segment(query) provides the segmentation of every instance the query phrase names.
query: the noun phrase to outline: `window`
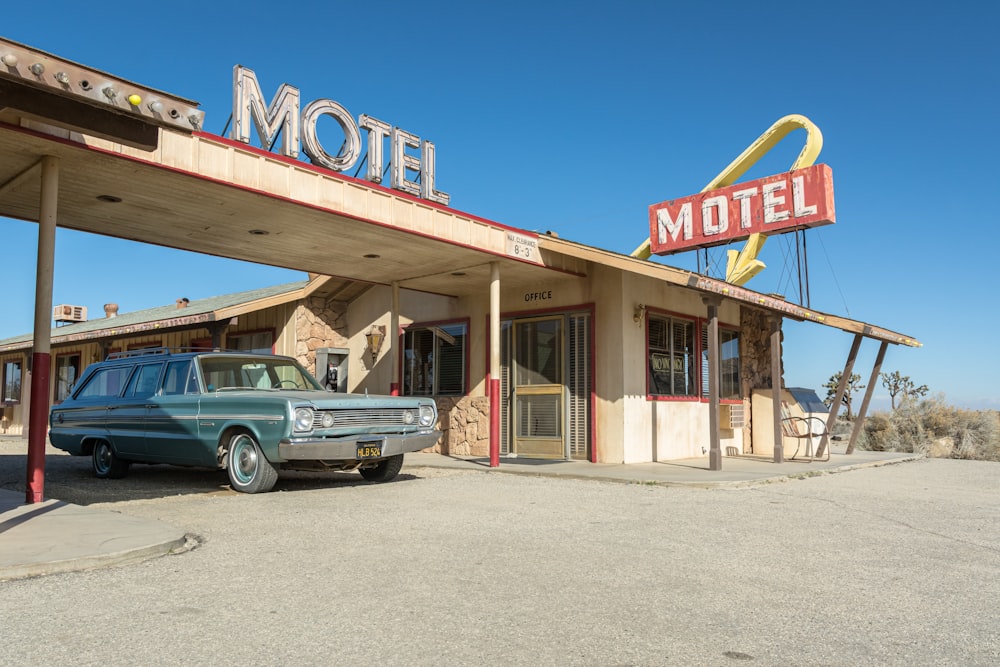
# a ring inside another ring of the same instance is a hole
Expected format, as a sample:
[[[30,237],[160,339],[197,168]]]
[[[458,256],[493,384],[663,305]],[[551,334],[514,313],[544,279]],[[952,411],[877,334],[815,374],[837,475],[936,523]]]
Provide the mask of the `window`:
[[[80,353],[57,356],[55,364],[56,371],[55,375],[54,398],[54,402],[60,402],[69,396],[73,386],[79,376],[80,370]]]
[[[76,399],[99,398],[115,397],[119,395],[131,369],[130,365],[102,369],[91,375],[85,386],[76,394]]]
[[[648,386],[650,395],[663,396],[696,397],[695,366],[695,322],[673,317],[652,315],[647,316],[648,356]]]
[[[403,395],[461,395],[465,394],[467,323],[419,327],[410,327],[405,331],[403,344],[404,362]]]
[[[125,397],[138,398],[147,398],[153,395],[157,391],[160,372],[163,367],[163,363],[157,363],[153,364],[147,364],[139,366],[131,379],[128,387],[125,393]]]
[[[231,350],[259,353],[271,354],[273,350],[273,334],[269,331],[252,333],[227,335],[227,348]]]
[[[21,383],[22,365],[20,360],[15,361],[5,361],[3,367],[3,390],[2,401],[6,404],[18,403],[21,399]]]
[[[720,372],[719,397],[724,400],[737,400],[741,398],[740,375],[739,336],[738,331],[720,326],[719,333],[720,357],[719,355]],[[706,321],[702,326],[701,371],[702,397],[707,399],[709,395],[708,379],[709,375],[708,348],[708,325]]]
[[[193,367],[190,359],[183,361],[171,362],[167,364],[162,390],[162,395],[179,395],[187,393],[198,393],[197,380],[193,372]]]

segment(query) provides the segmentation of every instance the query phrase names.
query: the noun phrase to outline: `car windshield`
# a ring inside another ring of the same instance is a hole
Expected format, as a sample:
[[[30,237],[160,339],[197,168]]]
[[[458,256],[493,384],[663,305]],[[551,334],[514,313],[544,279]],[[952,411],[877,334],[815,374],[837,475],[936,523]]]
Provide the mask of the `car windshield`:
[[[269,357],[206,356],[200,358],[202,376],[208,391],[244,389],[287,390],[323,390],[316,381],[296,362],[287,358]]]

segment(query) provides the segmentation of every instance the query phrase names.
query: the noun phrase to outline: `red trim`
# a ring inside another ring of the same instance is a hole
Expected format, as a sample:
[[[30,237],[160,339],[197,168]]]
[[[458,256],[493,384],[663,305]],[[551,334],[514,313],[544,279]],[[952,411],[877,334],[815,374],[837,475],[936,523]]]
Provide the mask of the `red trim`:
[[[29,435],[26,484],[26,504],[42,502],[44,491],[45,445],[48,423],[49,401],[48,395],[49,389],[51,355],[47,353],[33,353],[32,358],[31,401],[29,412]]]
[[[385,229],[437,241],[441,243],[473,250],[486,254],[528,264],[559,273],[581,277],[585,274],[531,262],[517,257],[411,230],[404,229],[330,208],[304,202],[265,191],[210,177],[194,172],[154,162],[132,155],[126,155],[98,147],[85,145],[68,139],[53,136],[0,122],[0,127],[85,151],[93,152],[137,163],[244,191],[311,209],[330,213]],[[252,146],[206,133],[194,133],[198,136],[245,149],[271,159],[292,164],[299,168],[313,171],[403,197],[426,206],[454,214],[537,239],[538,235],[529,231],[512,227],[454,209],[448,208],[406,193],[334,172],[300,161],[271,153]],[[141,239],[119,236],[128,240],[149,243]],[[70,225],[60,224],[70,229],[77,229]]]
[[[390,396],[400,396],[400,384],[397,382],[390,382]]]

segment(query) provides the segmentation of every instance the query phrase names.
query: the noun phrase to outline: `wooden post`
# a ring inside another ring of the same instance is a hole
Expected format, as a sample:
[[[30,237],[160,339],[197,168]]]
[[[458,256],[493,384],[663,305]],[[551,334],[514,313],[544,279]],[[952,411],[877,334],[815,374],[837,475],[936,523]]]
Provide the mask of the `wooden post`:
[[[781,316],[772,314],[771,321],[770,343],[771,355],[772,399],[772,411],[774,438],[773,461],[777,463],[784,463],[784,447],[782,425],[781,401],[782,379],[781,366],[782,362],[781,347]]]
[[[718,310],[723,298],[714,295],[703,297],[702,301],[707,306],[709,327],[708,334],[708,348],[709,376],[708,380],[709,392],[709,416],[710,436],[709,469],[715,471],[722,470],[722,461],[719,416],[720,394],[719,382],[720,374],[718,320]]]
[[[815,458],[821,458],[824,454],[828,445],[830,431],[836,425],[836,421],[846,388],[857,357],[858,351],[863,337],[862,334],[856,334],[844,369],[841,378],[828,418],[828,425],[815,454]]]
[[[865,395],[859,410],[852,432],[846,452],[846,454],[853,454],[856,441],[860,434],[874,389],[874,387],[879,377],[880,371],[888,345],[888,341],[882,341],[866,390]]]

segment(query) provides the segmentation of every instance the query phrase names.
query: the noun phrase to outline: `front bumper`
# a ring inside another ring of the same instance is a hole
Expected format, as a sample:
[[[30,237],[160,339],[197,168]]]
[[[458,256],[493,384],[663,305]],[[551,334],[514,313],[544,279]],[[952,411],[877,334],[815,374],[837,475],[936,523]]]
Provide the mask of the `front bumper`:
[[[278,454],[281,459],[288,461],[318,460],[323,461],[349,461],[360,460],[357,456],[357,447],[359,442],[368,442],[377,440],[382,442],[382,458],[410,452],[419,451],[435,445],[442,435],[441,431],[434,430],[408,434],[365,434],[340,438],[319,438],[285,439],[279,442]]]

